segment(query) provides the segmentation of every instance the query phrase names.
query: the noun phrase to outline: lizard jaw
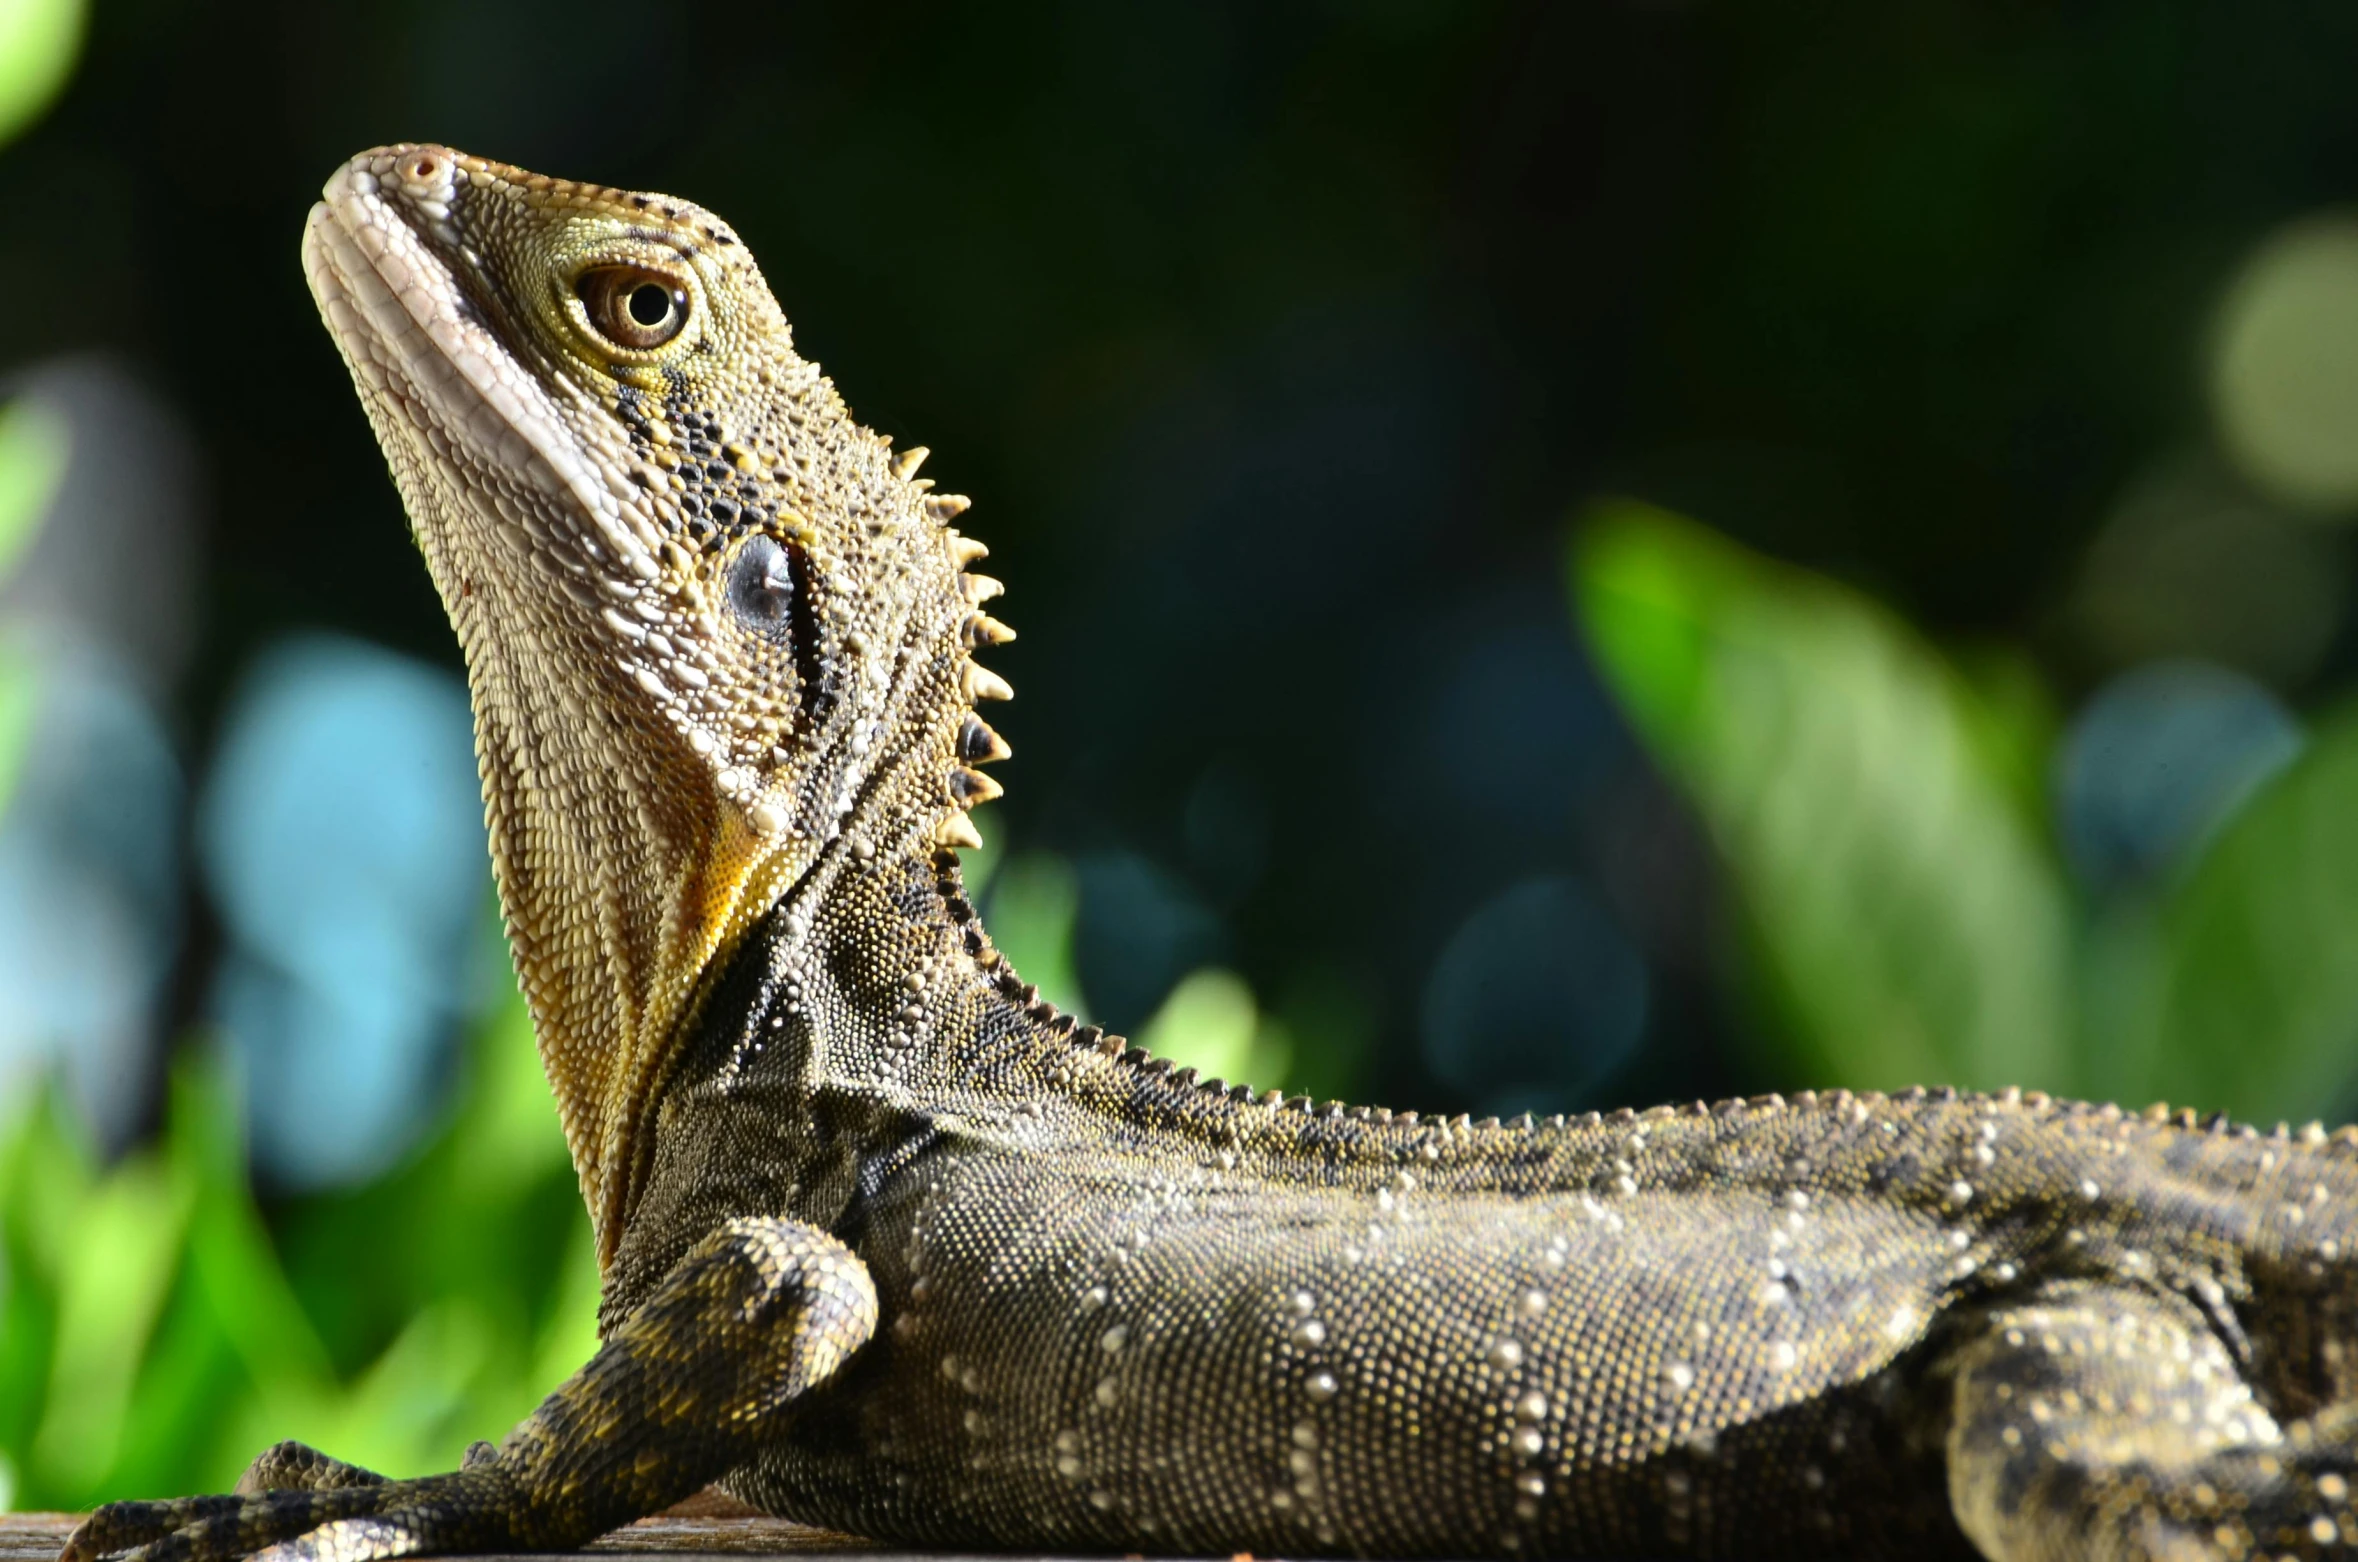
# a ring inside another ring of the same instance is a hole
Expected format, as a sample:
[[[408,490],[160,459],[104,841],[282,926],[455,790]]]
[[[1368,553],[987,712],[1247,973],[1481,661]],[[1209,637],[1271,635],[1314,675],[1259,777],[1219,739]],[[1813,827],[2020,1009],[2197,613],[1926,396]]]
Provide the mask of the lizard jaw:
[[[446,209],[457,164],[446,155],[433,162],[436,181],[389,182],[357,158],[333,175],[306,226],[303,254],[306,272],[328,325],[375,411],[379,398],[398,397],[424,433],[431,427],[483,466],[522,476],[578,534],[566,540],[639,582],[655,582],[662,535],[628,486],[609,481],[599,465],[584,460],[545,385],[520,372],[510,350],[473,308],[454,268],[427,243],[417,224]],[[498,509],[501,517],[520,524],[516,511]],[[440,235],[455,248],[456,234]]]

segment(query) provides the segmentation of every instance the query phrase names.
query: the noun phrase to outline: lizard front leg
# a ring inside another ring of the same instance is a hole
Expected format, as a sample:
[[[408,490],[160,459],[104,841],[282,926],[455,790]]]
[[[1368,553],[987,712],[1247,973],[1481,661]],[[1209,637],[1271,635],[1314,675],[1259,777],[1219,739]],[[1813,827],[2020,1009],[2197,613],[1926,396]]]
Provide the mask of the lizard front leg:
[[[595,1355],[487,1456],[473,1451],[461,1471],[411,1480],[370,1481],[368,1472],[327,1460],[334,1484],[300,1484],[250,1495],[117,1503],[99,1509],[68,1540],[61,1562],[83,1562],[129,1550],[129,1562],[213,1562],[264,1550],[273,1562],[347,1562],[451,1551],[572,1549],[613,1528],[672,1504],[742,1462],[796,1401],[828,1378],[874,1333],[878,1302],[865,1266],[842,1244],[815,1228],[780,1219],[737,1219],[702,1241]],[[283,1444],[256,1463],[279,1461],[285,1477],[301,1483],[307,1464]],[[278,1466],[249,1482],[272,1485]]]
[[[2257,1400],[2204,1315],[2180,1296],[2128,1287],[2074,1281],[1994,1312],[1951,1360],[1955,1397],[1948,1446],[1951,1501],[1960,1524],[1987,1556],[2007,1562],[2141,1562],[2358,1556],[2358,1421],[2349,1405],[2280,1429]]]

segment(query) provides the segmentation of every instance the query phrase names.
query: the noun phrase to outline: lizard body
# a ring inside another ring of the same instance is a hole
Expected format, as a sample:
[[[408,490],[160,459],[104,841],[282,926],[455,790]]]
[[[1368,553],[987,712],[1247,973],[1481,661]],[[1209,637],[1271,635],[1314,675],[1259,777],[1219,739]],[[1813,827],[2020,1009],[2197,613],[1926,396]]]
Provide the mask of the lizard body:
[[[1044,1005],[996,952],[960,887],[957,852],[1002,745],[972,707],[1007,690],[972,655],[1004,637],[958,516],[799,359],[769,289],[727,226],[685,202],[546,179],[428,145],[366,152],[332,178],[304,242],[313,288],[378,433],[468,660],[495,861],[519,972],[600,1243],[603,1348],[529,1420],[450,1475],[389,1482],[290,1444],[265,1453],[236,1496],[111,1505],[78,1532],[68,1556],[348,1558],[573,1545],[717,1480],[767,1510],[890,1540],[1071,1550],[1502,1555],[2320,1556],[2358,1547],[2358,1134],[2286,1133],[2025,1096],[1815,1094],[1498,1125],[1275,1098],[1177,1071]]]

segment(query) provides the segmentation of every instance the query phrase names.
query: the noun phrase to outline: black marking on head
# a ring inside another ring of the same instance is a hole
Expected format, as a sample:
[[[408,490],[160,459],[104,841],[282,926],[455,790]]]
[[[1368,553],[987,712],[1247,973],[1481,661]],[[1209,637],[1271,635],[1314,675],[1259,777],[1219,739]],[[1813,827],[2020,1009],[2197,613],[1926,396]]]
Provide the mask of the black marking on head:
[[[644,392],[632,385],[617,384],[613,411],[631,437],[634,445],[644,447],[652,444],[652,424]]]
[[[646,227],[632,227],[626,230],[628,237],[641,242],[669,249],[683,262],[692,262],[701,252],[701,246],[672,231]]]
[[[832,712],[838,698],[833,671],[835,659],[823,655],[817,609],[817,573],[806,548],[794,542],[787,550],[800,624],[792,645],[805,719],[815,728]]]

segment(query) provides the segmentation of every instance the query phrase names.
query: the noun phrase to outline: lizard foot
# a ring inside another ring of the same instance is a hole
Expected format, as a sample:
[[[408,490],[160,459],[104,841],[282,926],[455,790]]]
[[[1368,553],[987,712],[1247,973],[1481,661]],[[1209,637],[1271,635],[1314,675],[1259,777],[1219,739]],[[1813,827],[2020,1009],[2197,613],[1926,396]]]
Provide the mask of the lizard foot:
[[[136,1553],[169,1535],[207,1525],[214,1534],[234,1533],[243,1525],[257,1535],[291,1535],[358,1511],[354,1503],[340,1499],[316,1505],[257,1501],[269,1495],[368,1490],[392,1484],[380,1474],[327,1455],[301,1442],[287,1439],[255,1458],[228,1496],[120,1502],[100,1507],[70,1538],[63,1554],[65,1562],[94,1562],[95,1558],[118,1553]],[[461,1471],[476,1471],[497,1460],[496,1446],[480,1440],[469,1447]],[[231,1554],[272,1542],[261,1538]]]
[[[1956,1396],[1947,1448],[1951,1499],[1959,1523],[1988,1557],[2014,1562],[2088,1558],[2119,1562],[2226,1562],[2228,1558],[2358,1558],[2358,1417],[2345,1407],[2280,1428],[2253,1394],[2228,1349],[2194,1305],[2175,1295],[2072,1281],[1995,1312],[1952,1358]]]
[[[123,1554],[148,1561],[167,1552],[189,1556],[220,1557],[239,1556],[334,1519],[364,1510],[380,1500],[386,1485],[342,1487],[319,1491],[273,1491],[252,1495],[203,1496],[153,1501],[125,1501],[102,1505],[72,1532],[61,1553],[60,1562],[94,1562],[101,1557]]]
[[[744,1461],[772,1417],[828,1377],[873,1334],[878,1304],[866,1270],[848,1250],[823,1232],[783,1219],[743,1219],[727,1223],[688,1254],[640,1309],[616,1327],[594,1357],[495,1448],[478,1442],[458,1472],[393,1481],[294,1443],[279,1444],[257,1460],[233,1495],[111,1504],[96,1511],[69,1537],[59,1562],[88,1562],[122,1553],[125,1562],[226,1562],[252,1553],[270,1562],[355,1562],[451,1551],[568,1550],[689,1495]]]

